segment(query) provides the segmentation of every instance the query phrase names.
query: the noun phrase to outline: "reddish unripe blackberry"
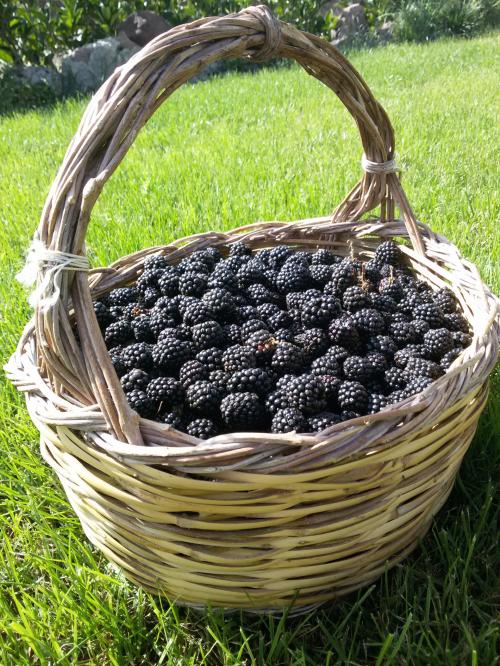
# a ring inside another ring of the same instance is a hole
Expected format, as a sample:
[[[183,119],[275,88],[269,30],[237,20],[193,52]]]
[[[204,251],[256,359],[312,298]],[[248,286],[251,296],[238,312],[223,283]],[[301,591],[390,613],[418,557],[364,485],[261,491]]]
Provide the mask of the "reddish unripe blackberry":
[[[320,411],[326,406],[326,402],[324,394],[324,388],[320,379],[312,375],[305,374],[298,377],[294,377],[290,382],[286,390],[288,399],[290,406],[294,407],[306,413],[312,413]]]
[[[207,418],[200,418],[192,420],[187,426],[186,431],[189,435],[204,440],[208,439],[217,435],[218,434],[217,429],[213,421]]]
[[[227,389],[228,393],[236,393],[251,392],[256,393],[260,396],[264,396],[270,392],[272,388],[272,381],[268,373],[263,368],[247,368],[235,372],[229,379],[227,383]]]
[[[347,358],[344,362],[343,369],[346,379],[364,383],[370,379],[373,373],[373,369],[369,362],[365,358],[355,355]]]
[[[192,343],[169,338],[162,341],[153,346],[152,355],[154,365],[158,368],[172,374],[176,372],[186,361],[191,359],[194,353]]]
[[[146,388],[146,392],[149,397],[157,402],[161,402],[164,409],[171,409],[174,407],[182,404],[184,399],[184,391],[179,381],[172,377],[158,377],[152,379]]]
[[[424,335],[424,346],[430,358],[438,360],[446,353],[452,350],[454,346],[452,334],[446,328],[438,328],[436,329],[432,329]]]
[[[395,266],[399,264],[401,260],[401,252],[397,244],[394,241],[390,240],[382,243],[378,246],[375,252],[375,261],[381,265],[386,264],[393,266]]]
[[[261,429],[266,426],[267,418],[266,412],[257,394],[248,392],[242,393],[231,393],[224,397],[221,404],[221,411],[223,420],[227,427],[232,430],[248,430]]]
[[[207,276],[199,273],[188,272],[180,276],[179,281],[179,290],[180,294],[188,296],[201,297],[207,286]]]
[[[350,351],[355,352],[359,350],[361,346],[361,340],[357,328],[353,319],[349,318],[342,318],[331,321],[328,332],[331,341],[336,345],[344,347]]]
[[[135,389],[145,391],[148,385],[151,380],[151,376],[146,372],[142,370],[138,369],[133,369],[125,374],[121,377],[120,382],[122,386],[125,393],[128,393]]]
[[[303,432],[307,431],[307,423],[303,414],[300,410],[293,408],[285,408],[277,411],[272,420],[271,428],[271,432],[274,433]]]
[[[338,395],[338,400],[340,407],[344,410],[353,411],[360,414],[366,413],[368,402],[368,393],[362,384],[356,381],[343,381],[339,388]]]
[[[353,312],[366,307],[370,301],[367,294],[360,286],[351,286],[346,289],[343,295],[342,300],[343,305],[346,310]]]
[[[276,346],[274,353],[271,360],[271,366],[278,374],[295,373],[299,372],[305,367],[305,357],[303,351],[297,346],[291,343],[285,342],[279,342]]]
[[[143,342],[139,342],[128,346],[122,351],[122,360],[125,366],[130,369],[140,369],[146,371],[150,370],[153,366],[153,361],[151,345]]]
[[[264,363],[271,359],[277,346],[277,342],[270,332],[266,330],[259,330],[252,333],[246,340],[245,345],[254,350],[256,357],[258,363]]]
[[[137,412],[142,418],[150,418],[154,416],[156,411],[156,406],[154,401],[143,391],[138,389],[135,389],[125,395],[131,408]]]
[[[105,330],[104,337],[107,347],[110,348],[119,345],[124,344],[134,337],[130,322],[122,320],[111,323]]]
[[[256,353],[251,347],[240,345],[233,345],[225,350],[222,355],[221,360],[222,367],[225,372],[232,373],[242,369],[255,367],[257,363]]]
[[[217,412],[222,398],[222,395],[218,388],[209,382],[202,380],[190,385],[186,391],[186,401],[188,406],[196,412],[210,416]]]
[[[182,386],[186,388],[195,382],[208,379],[208,375],[209,373],[207,367],[199,361],[195,360],[189,360],[182,365],[179,372],[179,380]]]
[[[352,319],[359,333],[365,336],[370,336],[382,334],[385,328],[385,322],[381,314],[377,310],[370,308],[364,308],[359,310],[352,315]]]
[[[222,366],[223,350],[219,348],[214,347],[207,349],[203,350],[197,353],[195,358],[206,366],[210,373],[215,370],[221,369]]]
[[[307,419],[307,425],[311,432],[320,432],[337,424],[341,422],[340,415],[332,412],[324,411],[312,416]]]
[[[443,372],[442,368],[436,363],[429,360],[417,358],[409,358],[405,368],[405,376],[410,379],[416,376],[425,376],[432,379],[436,379],[441,376],[442,376]]]
[[[453,349],[442,356],[440,361],[440,365],[443,370],[447,370],[456,358],[462,353],[462,349]]]

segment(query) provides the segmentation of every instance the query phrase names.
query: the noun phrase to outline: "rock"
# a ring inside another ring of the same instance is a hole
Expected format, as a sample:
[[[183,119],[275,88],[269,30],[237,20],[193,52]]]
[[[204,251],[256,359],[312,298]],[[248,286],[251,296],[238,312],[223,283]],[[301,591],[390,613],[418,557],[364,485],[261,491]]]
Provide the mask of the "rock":
[[[340,16],[342,13],[342,7],[339,6],[339,0],[330,0],[322,5],[319,9],[318,13],[321,18],[325,19],[330,12],[331,12],[333,16]]]
[[[53,68],[37,66],[22,66],[17,68],[17,74],[29,85],[33,87],[38,86],[45,86],[51,90],[56,96],[60,96],[62,93],[62,79],[60,73]]]
[[[131,42],[141,47],[159,35],[167,31],[170,27],[163,17],[156,13],[148,10],[142,10],[134,13],[130,15],[121,23],[117,27],[117,35],[122,43],[127,43]]]
[[[394,36],[394,23],[390,21],[385,21],[376,31],[376,37],[380,43],[386,43],[392,41]]]
[[[333,46],[338,46],[350,44],[364,37],[368,31],[368,23],[366,17],[364,8],[361,3],[355,3],[344,8],[340,13],[332,42]]]

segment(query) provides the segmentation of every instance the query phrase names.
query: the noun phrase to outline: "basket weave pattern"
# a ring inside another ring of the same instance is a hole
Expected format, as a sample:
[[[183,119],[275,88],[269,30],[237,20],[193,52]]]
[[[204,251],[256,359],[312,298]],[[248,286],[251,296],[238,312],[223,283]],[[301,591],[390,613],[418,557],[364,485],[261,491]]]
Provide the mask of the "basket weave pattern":
[[[294,602],[299,611],[369,583],[412,551],[447,497],[487,399],[487,379],[495,364],[500,332],[497,300],[482,282],[475,266],[463,259],[453,244],[416,221],[394,169],[366,167],[363,177],[331,216],[286,223],[258,223],[225,233],[208,232],[128,255],[106,268],[61,272],[59,299],[48,308],[37,307],[8,366],[9,377],[25,395],[30,416],[40,432],[41,453],[54,469],[89,539],[134,582],[185,604],[273,611]],[[159,423],[141,418],[129,407],[107,353],[92,307],[92,298],[137,279],[147,256],[160,252],[173,263],[197,249],[214,245],[223,251],[238,239],[257,249],[285,243],[304,248],[330,248],[341,254],[369,258],[380,241],[395,236],[410,239],[412,247],[402,248],[411,267],[435,288],[452,287],[473,330],[473,340],[447,373],[421,393],[379,413],[336,425],[318,434],[235,433],[201,441]],[[266,7],[252,7],[236,15],[198,20],[160,35],[114,73],[91,100],[48,195],[36,237],[47,249],[84,255],[84,239],[91,211],[102,189],[147,120],[168,96],[205,66],[221,58],[246,57],[256,60],[277,56],[294,59],[337,94],[357,122],[367,163],[388,164],[394,157],[394,134],[386,113],[348,61],[327,42],[277,21]],[[362,216],[380,206],[380,217],[361,220]],[[48,266],[40,265],[38,283],[46,278]]]

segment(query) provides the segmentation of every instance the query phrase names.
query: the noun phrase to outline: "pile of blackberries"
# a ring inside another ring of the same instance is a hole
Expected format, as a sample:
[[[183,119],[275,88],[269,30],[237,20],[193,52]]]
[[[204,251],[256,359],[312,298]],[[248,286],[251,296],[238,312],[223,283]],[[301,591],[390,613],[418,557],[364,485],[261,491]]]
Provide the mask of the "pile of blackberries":
[[[326,249],[308,252],[282,245],[253,252],[241,242],[232,244],[226,257],[213,247],[193,252],[177,265],[170,265],[164,256],[154,255],[145,260],[143,272],[134,285],[114,290],[93,305],[111,358],[131,407],[145,418],[155,419],[201,439],[232,431],[317,432],[336,423],[372,413],[419,392],[442,374],[471,341],[469,328],[450,289],[432,290],[427,283],[417,280],[402,260],[402,254],[395,241],[380,243],[373,258],[366,261],[351,257],[343,258]]]

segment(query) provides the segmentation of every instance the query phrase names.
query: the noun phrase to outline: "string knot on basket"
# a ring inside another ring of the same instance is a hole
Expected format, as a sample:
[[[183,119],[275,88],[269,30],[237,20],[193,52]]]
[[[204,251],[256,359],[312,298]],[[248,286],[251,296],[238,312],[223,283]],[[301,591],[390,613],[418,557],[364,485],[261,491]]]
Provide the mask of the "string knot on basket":
[[[390,160],[383,162],[376,162],[368,159],[364,153],[361,160],[362,169],[367,173],[369,173],[381,175],[399,172],[400,170],[394,158]]]
[[[274,15],[268,7],[264,5],[257,5],[259,6],[250,7],[244,12],[252,15],[261,22],[265,30],[265,34],[263,46],[252,55],[252,60],[258,62],[268,60],[274,57],[280,49],[282,38],[282,34],[280,22]]]
[[[86,257],[62,251],[48,249],[40,240],[36,239],[32,241],[27,255],[27,259],[24,267],[16,276],[19,282],[26,286],[31,286],[35,283],[40,272],[45,268],[45,274],[35,290],[30,294],[29,302],[32,307],[38,307],[42,312],[46,312],[59,300],[63,271],[89,271],[89,263]]]

